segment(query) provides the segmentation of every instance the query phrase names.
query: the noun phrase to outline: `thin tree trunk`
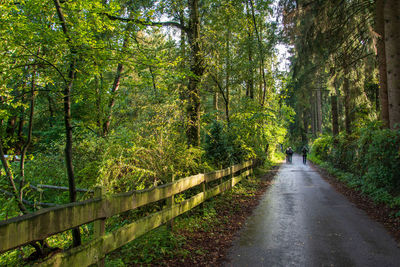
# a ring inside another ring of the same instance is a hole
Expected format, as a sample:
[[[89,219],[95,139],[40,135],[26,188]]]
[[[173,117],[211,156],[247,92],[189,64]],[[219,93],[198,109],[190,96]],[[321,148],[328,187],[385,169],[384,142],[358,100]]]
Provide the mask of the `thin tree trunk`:
[[[14,177],[7,160],[6,161],[5,156],[3,148],[3,141],[0,135],[0,161],[1,161],[7,177],[12,188],[13,192],[18,204],[18,206],[22,213],[26,214],[27,213],[27,209],[26,208],[20,199],[18,191],[14,181]]]
[[[231,33],[230,26],[230,20],[228,16],[227,21],[227,38],[226,43],[226,67],[225,86],[225,90],[226,100],[225,107],[226,119],[228,126],[230,121],[229,118],[229,114],[230,94],[230,83],[231,65],[230,46]]]
[[[188,0],[189,10],[189,22],[188,37],[190,48],[190,70],[193,75],[189,75],[188,96],[188,104],[187,108],[188,120],[188,124],[186,133],[189,145],[196,146],[200,146],[200,92],[199,87],[200,79],[203,73],[204,69],[202,65],[202,59],[200,43],[200,22],[198,0]]]
[[[332,130],[333,136],[337,136],[339,133],[338,113],[338,108],[337,97],[336,95],[332,95],[331,98],[331,103],[332,121]]]
[[[385,128],[389,128],[390,123],[389,116],[388,98],[387,83],[386,57],[385,46],[385,36],[384,13],[384,0],[376,0],[375,7],[375,30],[378,35],[376,42],[376,46],[378,62],[379,76],[379,89],[380,111],[380,117],[382,121]]]
[[[116,96],[116,92],[118,91],[120,83],[121,78],[121,74],[123,70],[123,64],[119,62],[117,68],[116,73],[114,79],[113,85],[110,91],[111,95],[111,97],[108,106],[108,115],[103,125],[103,136],[105,136],[109,133],[109,129],[113,113],[113,107],[115,106]],[[125,40],[124,43],[125,45]]]
[[[252,55],[253,51],[252,46],[251,34],[249,33],[248,55],[248,74],[246,96],[250,97],[252,100],[254,96],[254,80],[253,82],[254,74],[253,60]]]
[[[384,5],[385,27],[385,48],[387,72],[387,86],[389,106],[389,116],[390,128],[393,129],[400,123],[400,29],[400,4],[398,0],[386,0]]]
[[[51,129],[53,126],[54,117],[54,113],[51,97],[49,93],[47,95],[48,104],[49,118],[49,125]]]
[[[254,5],[252,0],[248,1],[250,2],[254,27],[258,43],[259,50],[261,63],[262,69],[262,75],[264,88],[263,89],[263,94],[261,104],[261,106],[264,106],[266,97],[266,92],[267,88],[265,75],[264,66],[264,54],[263,47],[260,34],[259,34],[255,17]]]
[[[311,91],[310,98],[310,106],[311,124],[312,136],[316,136],[316,126],[315,117],[316,119],[315,112],[315,106],[314,95],[313,91]]]
[[[185,70],[186,62],[185,63],[186,53],[186,48],[185,37],[186,33],[184,29],[182,27],[180,30],[180,50],[181,62],[180,60],[179,66],[182,72]],[[184,102],[187,96],[186,95],[186,90],[187,86],[183,78],[181,81],[180,79],[179,90],[180,101]],[[179,20],[181,25],[184,25],[184,18],[183,11],[179,11]]]
[[[318,134],[321,134],[322,132],[322,102],[321,91],[319,88],[316,92],[316,97],[317,113],[316,111],[317,119],[317,130]]]
[[[110,91],[111,97],[108,106],[108,114],[103,124],[103,136],[107,136],[108,135],[112,117],[113,113],[113,108],[115,104],[117,93],[119,89],[121,79],[121,75],[125,66],[121,63],[118,63],[116,73],[114,77],[114,81]],[[131,28],[131,24],[128,24],[125,29],[126,33],[123,42],[121,51],[127,48],[129,44],[129,32]],[[129,18],[131,18],[133,13],[129,13]]]
[[[302,116],[303,122],[303,129],[301,137],[302,135],[302,142],[303,144],[307,144],[308,142],[307,138],[308,128],[308,123],[307,119],[306,112],[305,108],[303,108]]]
[[[100,134],[102,134],[101,130],[102,122],[102,115],[103,115],[101,107],[102,103],[102,90],[101,85],[102,87],[102,82],[99,81],[99,78],[96,74],[95,79],[96,97],[96,125]]]
[[[70,202],[76,202],[76,190],[74,172],[72,158],[72,138],[71,109],[71,92],[75,78],[76,70],[75,72],[76,62],[76,50],[71,41],[64,16],[62,12],[61,6],[59,0],[54,0],[54,2],[59,20],[62,27],[63,32],[69,46],[70,51],[71,55],[71,60],[69,65],[68,78],[68,83],[65,84],[64,89],[64,117],[66,136],[65,155],[69,186],[69,194]],[[75,247],[81,245],[81,238],[80,234],[79,227],[72,229],[73,241],[73,246]]]
[[[218,88],[223,98],[224,102],[226,117],[227,123],[229,126],[230,121],[229,120],[229,104],[228,95],[229,91],[224,92],[223,88],[221,84],[215,76],[211,74],[212,79],[214,80],[217,85]]]
[[[7,123],[6,132],[7,137],[13,137],[15,132],[17,116],[12,116],[8,119]]]
[[[32,137],[33,126],[33,122],[35,103],[35,89],[36,83],[35,79],[36,73],[36,68],[33,70],[31,82],[30,103],[30,108],[29,117],[28,128],[27,139],[21,150],[20,167],[20,173],[21,177],[20,184],[20,200],[22,203],[23,195],[23,188],[25,181],[25,174],[24,170],[25,164],[25,156],[28,149],[30,145]],[[40,49],[37,53],[39,54]]]
[[[219,106],[218,108],[219,102],[218,104],[219,100],[219,96],[217,90],[215,93],[214,91],[213,100],[213,108],[215,112],[216,110],[216,120],[219,120]]]
[[[350,88],[348,74],[348,68],[346,65],[344,68],[344,77],[343,88],[344,97],[345,117],[345,130],[347,134],[351,134],[352,131],[351,126],[352,122],[351,113],[352,113],[351,108],[351,103]]]

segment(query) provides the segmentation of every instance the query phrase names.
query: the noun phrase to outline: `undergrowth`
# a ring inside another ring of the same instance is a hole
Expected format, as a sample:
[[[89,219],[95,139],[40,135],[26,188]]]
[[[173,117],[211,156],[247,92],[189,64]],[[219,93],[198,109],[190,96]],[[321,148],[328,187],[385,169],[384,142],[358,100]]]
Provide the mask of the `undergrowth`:
[[[190,251],[184,248],[185,240],[185,235],[180,234],[183,232],[194,232],[199,231],[210,234],[217,225],[229,223],[229,216],[238,211],[240,207],[232,201],[234,197],[238,197],[253,196],[259,187],[259,180],[250,177],[235,186],[232,190],[205,202],[203,206],[201,205],[175,219],[172,232],[166,226],[162,226],[138,238],[110,254],[106,257],[106,266],[119,266],[117,267],[136,265],[140,266],[145,265],[160,265],[163,259],[168,258],[179,258],[183,260],[196,256],[196,254],[203,255],[209,252],[203,249],[197,249]],[[217,212],[222,209],[225,211],[223,216]]]

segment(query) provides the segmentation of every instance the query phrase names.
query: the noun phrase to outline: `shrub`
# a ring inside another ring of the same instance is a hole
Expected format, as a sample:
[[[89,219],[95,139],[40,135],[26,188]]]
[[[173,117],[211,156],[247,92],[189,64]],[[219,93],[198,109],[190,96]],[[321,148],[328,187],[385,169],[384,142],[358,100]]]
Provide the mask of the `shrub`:
[[[312,145],[312,152],[318,159],[323,160],[328,160],[332,147],[332,137],[327,135],[324,135],[316,139]]]

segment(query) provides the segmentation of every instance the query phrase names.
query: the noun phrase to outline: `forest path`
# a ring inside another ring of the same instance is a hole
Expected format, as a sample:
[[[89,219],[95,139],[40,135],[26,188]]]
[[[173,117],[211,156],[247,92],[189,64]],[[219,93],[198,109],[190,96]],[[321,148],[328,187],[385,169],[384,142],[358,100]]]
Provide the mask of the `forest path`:
[[[302,165],[302,158],[298,156],[293,156],[293,164],[283,164],[278,173],[274,183],[264,196],[234,243],[228,254],[229,261],[225,266],[400,266],[400,249],[393,238],[386,231],[383,226],[372,220],[361,210],[336,191],[314,170],[307,165]]]

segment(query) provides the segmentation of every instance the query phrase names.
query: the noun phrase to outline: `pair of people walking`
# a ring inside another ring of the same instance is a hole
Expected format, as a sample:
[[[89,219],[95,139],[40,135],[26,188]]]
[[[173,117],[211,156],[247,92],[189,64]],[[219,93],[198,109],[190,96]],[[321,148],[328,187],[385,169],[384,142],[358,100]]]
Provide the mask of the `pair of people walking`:
[[[288,163],[292,163],[292,157],[293,153],[294,153],[292,148],[290,147],[289,146],[286,150],[286,155],[287,155],[286,159]],[[301,151],[303,156],[303,164],[306,164],[307,158],[308,150],[306,146],[304,146]]]

